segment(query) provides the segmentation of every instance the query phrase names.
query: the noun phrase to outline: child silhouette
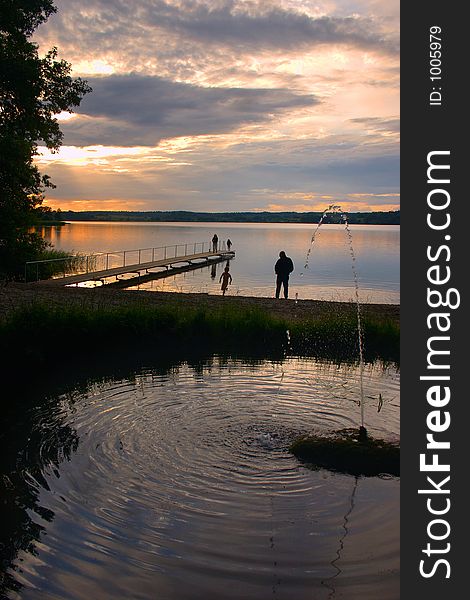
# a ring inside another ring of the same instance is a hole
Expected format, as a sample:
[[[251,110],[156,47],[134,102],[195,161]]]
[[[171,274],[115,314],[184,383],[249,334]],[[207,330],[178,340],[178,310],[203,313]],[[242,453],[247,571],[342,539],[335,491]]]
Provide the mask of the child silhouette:
[[[219,279],[219,282],[222,282],[221,289],[224,296],[228,286],[228,285],[232,283],[232,277],[229,272],[229,268],[230,267],[226,266],[223,273],[222,274]]]

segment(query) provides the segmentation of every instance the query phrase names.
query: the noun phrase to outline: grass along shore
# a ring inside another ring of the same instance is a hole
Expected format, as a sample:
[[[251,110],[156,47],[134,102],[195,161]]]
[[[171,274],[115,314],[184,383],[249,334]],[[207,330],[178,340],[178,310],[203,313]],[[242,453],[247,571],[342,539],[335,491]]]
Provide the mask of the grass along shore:
[[[282,356],[286,354],[314,356],[336,360],[358,360],[356,304],[307,300],[280,300],[265,298],[212,296],[203,294],[185,294],[161,292],[142,292],[96,288],[62,288],[56,289],[15,283],[2,286],[0,290],[0,347],[12,365],[27,360],[29,365],[43,366],[99,349],[116,348],[128,350],[141,344],[179,353],[197,347],[200,352],[210,354]],[[361,306],[366,360],[381,359],[388,362],[399,363],[399,306],[368,304]]]

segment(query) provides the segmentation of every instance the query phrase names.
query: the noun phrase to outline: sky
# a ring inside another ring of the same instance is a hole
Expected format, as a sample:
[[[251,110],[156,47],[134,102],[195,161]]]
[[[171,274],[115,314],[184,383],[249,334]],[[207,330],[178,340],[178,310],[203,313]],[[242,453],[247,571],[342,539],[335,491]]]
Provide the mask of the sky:
[[[334,202],[349,211],[398,210],[399,202],[399,0],[187,0],[56,0],[57,13],[38,29],[34,38],[42,55],[54,45],[59,48],[59,58],[72,63],[72,74],[86,79],[93,89],[74,114],[58,114],[65,141],[59,153],[53,154],[43,147],[37,161],[40,170],[50,175],[57,188],[46,193],[46,204],[54,208],[81,210],[306,211],[322,210]]]

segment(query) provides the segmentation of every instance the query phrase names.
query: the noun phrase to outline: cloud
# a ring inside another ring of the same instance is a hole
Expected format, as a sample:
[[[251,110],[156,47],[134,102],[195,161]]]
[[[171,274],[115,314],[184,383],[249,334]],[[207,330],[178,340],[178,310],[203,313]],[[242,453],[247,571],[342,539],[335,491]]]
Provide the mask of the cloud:
[[[162,138],[226,133],[245,125],[266,123],[279,113],[290,110],[314,106],[320,102],[313,94],[300,94],[283,89],[208,88],[170,81],[162,78],[137,75],[114,75],[107,77],[87,79],[94,91],[84,99],[79,110],[79,117],[63,123],[62,127],[67,145],[86,146],[96,144],[122,146],[155,146]]]
[[[159,0],[83,0],[79,3],[57,0],[58,12],[39,30],[36,39],[43,50],[57,44],[63,58],[73,63],[75,75],[85,75],[95,91],[84,99],[77,115],[61,123],[67,147],[60,155],[37,157],[59,188],[47,193],[51,199],[93,204],[107,201],[151,209],[250,210],[272,206],[306,207],[316,203],[348,202],[358,206],[394,206],[398,200],[399,170],[398,154],[399,124],[398,0]]]
[[[386,18],[379,15],[374,16],[358,15],[351,6],[349,15],[324,14],[316,15],[302,9],[302,2],[290,8],[269,1],[249,2],[237,0],[186,0],[184,2],[165,0],[86,0],[77,6],[62,0],[57,2],[59,13],[51,21],[50,30],[55,28],[62,44],[70,44],[70,34],[90,49],[94,47],[101,51],[112,49],[113,39],[124,38],[140,45],[145,39],[153,49],[160,46],[163,52],[174,52],[178,49],[170,43],[166,48],[162,41],[177,38],[179,42],[197,44],[211,51],[216,46],[251,52],[257,50],[279,51],[324,45],[346,45],[368,50],[396,54],[398,50],[398,37],[394,31],[389,31]],[[145,45],[140,49],[145,52]]]
[[[44,52],[53,45],[58,46],[62,56],[72,64],[76,75],[96,73],[142,73],[190,83],[214,86],[273,87],[280,85],[310,89],[317,79],[338,66],[337,53],[356,54],[360,63],[365,55],[376,57],[378,61],[396,67],[398,59],[398,39],[396,27],[391,27],[386,18],[380,14],[368,14],[365,8],[359,15],[352,2],[341,15],[338,11],[327,14],[331,7],[320,1],[317,8],[302,0],[291,2],[284,0],[275,1],[217,0],[198,1],[190,0],[83,0],[79,4],[58,0],[58,13],[37,31],[36,39]],[[362,75],[362,64],[348,64],[349,77]],[[380,69],[367,75],[373,85],[379,84],[382,77]],[[300,66],[299,72],[292,68],[294,62]],[[307,56],[311,66],[304,61]]]
[[[364,49],[378,49],[393,52],[397,51],[397,45],[383,33],[378,23],[370,18],[355,16],[325,16],[315,17],[274,6],[263,7],[263,3],[247,4],[229,0],[222,2],[189,2],[179,5],[163,1],[152,3],[153,9],[148,16],[150,22],[158,27],[177,32],[182,36],[210,45],[219,44],[244,48],[285,49],[327,44],[343,44],[355,46]]]
[[[388,118],[369,117],[365,118],[355,118],[350,120],[351,123],[355,123],[364,126],[368,130],[376,132],[384,132],[390,134],[394,134],[399,133],[400,129],[400,120],[397,118]]]
[[[225,148],[215,148],[211,145],[192,146],[174,155],[178,164],[157,160],[151,151],[132,157],[123,156],[120,161],[110,158],[109,168],[115,168],[113,172],[96,163],[81,166],[77,163],[65,165],[58,162],[49,164],[47,170],[59,187],[48,195],[58,200],[69,201],[79,198],[89,201],[96,201],[98,210],[100,200],[121,198],[124,206],[128,200],[144,202],[147,209],[216,210],[253,210],[275,204],[286,206],[323,206],[336,202],[363,207],[367,202],[372,206],[398,206],[398,151],[390,146],[389,155],[383,156],[381,147],[355,144],[352,139],[346,144],[335,144],[332,139],[327,145],[324,140],[293,143],[287,147],[281,140],[268,145],[260,143],[235,145]],[[86,167],[86,178],[83,172]]]
[[[335,199],[332,197],[328,200],[321,200],[306,204],[292,204],[288,197],[286,204],[269,204],[262,208],[257,208],[256,212],[264,211],[275,212],[287,212],[291,211],[298,212],[324,211],[331,201],[335,203],[341,202],[341,209],[348,212],[352,212],[386,211],[394,211],[399,210],[398,198],[396,204],[373,204],[356,201],[352,203],[342,197]]]

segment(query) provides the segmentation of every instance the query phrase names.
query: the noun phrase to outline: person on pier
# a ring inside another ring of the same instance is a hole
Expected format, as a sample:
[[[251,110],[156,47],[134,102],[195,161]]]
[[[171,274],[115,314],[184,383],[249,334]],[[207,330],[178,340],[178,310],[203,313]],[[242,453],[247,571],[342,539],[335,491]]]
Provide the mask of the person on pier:
[[[217,252],[218,248],[218,237],[215,233],[212,239],[213,252]]]

